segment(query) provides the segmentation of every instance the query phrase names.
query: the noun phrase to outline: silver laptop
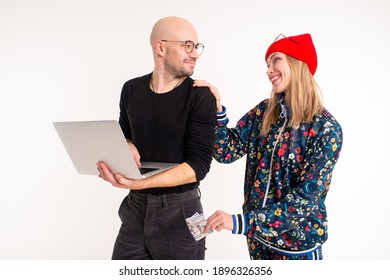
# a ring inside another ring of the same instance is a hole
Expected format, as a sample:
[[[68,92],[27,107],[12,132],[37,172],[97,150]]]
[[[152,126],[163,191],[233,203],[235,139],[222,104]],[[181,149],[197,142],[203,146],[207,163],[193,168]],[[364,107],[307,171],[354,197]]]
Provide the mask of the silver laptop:
[[[119,173],[128,178],[138,179],[148,177],[178,165],[178,163],[141,162],[141,168],[138,168],[121,129],[117,121],[113,120],[101,120],[97,121],[78,121],[54,122],[53,124],[74,166],[79,174],[90,175],[99,175],[96,164],[99,160],[105,162],[113,173]]]

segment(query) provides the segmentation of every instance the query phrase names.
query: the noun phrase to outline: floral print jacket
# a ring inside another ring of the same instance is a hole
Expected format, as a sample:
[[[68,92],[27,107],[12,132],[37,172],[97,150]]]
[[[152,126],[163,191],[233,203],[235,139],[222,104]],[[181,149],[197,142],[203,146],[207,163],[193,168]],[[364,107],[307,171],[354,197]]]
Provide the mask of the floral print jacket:
[[[260,136],[260,129],[268,100],[264,100],[241,118],[233,129],[226,127],[229,121],[226,117],[226,110],[220,113],[215,132],[215,143],[214,156],[215,160],[221,163],[231,163],[247,155],[244,188],[244,194],[243,215],[233,215],[235,226],[233,233],[247,234],[249,245],[253,239],[285,250],[306,250],[323,243],[327,240],[327,216],[325,204],[325,199],[331,183],[332,173],[342,148],[342,130],[340,125],[325,108],[322,114],[315,115],[311,123],[304,123],[295,129],[287,126],[288,113],[283,109],[287,107],[280,103],[283,113],[275,124],[271,126],[270,132],[264,137]],[[237,230],[239,217],[244,220],[239,222],[241,230]]]

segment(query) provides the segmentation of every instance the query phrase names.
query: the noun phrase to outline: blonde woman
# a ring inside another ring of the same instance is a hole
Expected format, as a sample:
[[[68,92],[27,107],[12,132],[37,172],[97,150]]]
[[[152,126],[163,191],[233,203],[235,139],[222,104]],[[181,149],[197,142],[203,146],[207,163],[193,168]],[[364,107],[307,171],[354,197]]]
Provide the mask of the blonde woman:
[[[212,228],[218,231],[225,229],[235,234],[246,234],[251,259],[283,260],[288,259],[297,260],[322,259],[322,245],[328,238],[328,222],[325,201],[331,183],[332,173],[342,148],[342,128],[336,120],[323,106],[319,89],[313,76],[317,68],[317,55],[310,33],[295,36],[283,37],[270,45],[265,56],[268,77],[272,85],[272,92],[270,98],[261,102],[242,117],[233,128],[228,128],[228,120],[225,107],[221,105],[220,94],[215,87],[204,81],[196,81],[194,86],[208,86],[217,98],[218,120],[215,131],[214,158],[221,163],[230,163],[246,156],[246,168],[244,186],[244,196],[243,213],[230,215],[220,210],[209,217],[205,232]]]

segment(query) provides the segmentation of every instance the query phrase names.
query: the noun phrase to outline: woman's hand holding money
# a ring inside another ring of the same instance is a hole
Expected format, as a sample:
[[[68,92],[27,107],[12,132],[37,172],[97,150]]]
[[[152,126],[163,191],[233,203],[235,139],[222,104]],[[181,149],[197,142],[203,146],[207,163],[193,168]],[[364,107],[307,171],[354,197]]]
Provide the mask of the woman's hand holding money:
[[[233,229],[233,219],[231,215],[220,210],[218,210],[207,219],[207,223],[204,232],[208,232],[211,228],[215,230],[220,231],[224,229],[232,231]]]

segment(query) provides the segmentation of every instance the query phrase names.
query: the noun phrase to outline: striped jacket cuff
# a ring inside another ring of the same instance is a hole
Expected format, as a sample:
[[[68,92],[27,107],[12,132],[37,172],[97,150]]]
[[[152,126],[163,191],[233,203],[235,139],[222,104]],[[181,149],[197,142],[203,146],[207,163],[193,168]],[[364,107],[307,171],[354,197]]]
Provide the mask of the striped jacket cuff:
[[[234,214],[232,215],[233,221],[233,227],[232,234],[246,234],[246,218],[244,214]]]
[[[222,112],[217,112],[217,118],[218,122],[222,122],[226,120],[227,117],[226,112],[226,107],[222,105],[222,110],[223,108]]]

